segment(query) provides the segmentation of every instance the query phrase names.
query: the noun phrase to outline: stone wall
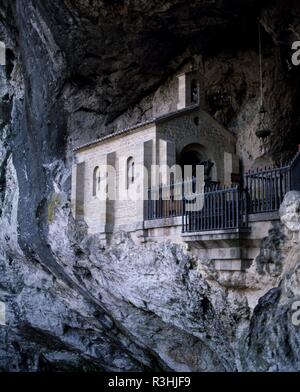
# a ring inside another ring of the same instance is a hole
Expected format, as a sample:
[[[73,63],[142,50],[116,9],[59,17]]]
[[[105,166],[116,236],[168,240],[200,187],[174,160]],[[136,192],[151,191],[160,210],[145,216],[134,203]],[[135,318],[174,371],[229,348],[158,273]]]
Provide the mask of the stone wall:
[[[75,225],[70,213],[71,167],[74,147],[141,121],[176,110],[177,101],[175,73],[189,68],[193,61],[199,66],[207,110],[213,117],[237,134],[240,154],[247,169],[262,155],[255,137],[259,99],[257,40],[257,19],[262,22],[264,37],[264,84],[274,131],[270,147],[272,157],[279,160],[294,152],[299,140],[299,77],[297,69],[291,65],[291,42],[299,40],[299,2],[268,2],[238,1],[232,13],[232,1],[195,0],[121,2],[77,0],[27,1],[1,0],[0,37],[8,47],[8,68],[1,71],[0,96],[1,119],[0,128],[0,298],[6,307],[6,326],[0,326],[0,371],[65,371],[258,370],[299,370],[299,328],[291,323],[291,305],[299,296],[299,246],[296,233],[283,224],[274,225],[265,239],[251,271],[242,277],[198,270],[199,264],[205,266],[205,260],[197,260],[180,246],[168,243],[136,245],[123,233],[114,236],[113,246],[104,250],[97,237],[88,235],[84,222]]]
[[[158,136],[163,139],[172,142],[175,147],[177,162],[179,162],[181,152],[187,145],[194,144],[198,144],[203,148],[204,159],[211,159],[215,164],[212,170],[212,180],[219,181],[224,184],[225,176],[224,170],[225,162],[224,152],[235,155],[236,149],[236,139],[234,134],[227,130],[207,113],[201,110],[196,110],[189,114],[184,114],[175,118],[162,122],[158,124]]]
[[[139,165],[144,165],[145,159],[145,149],[144,144],[150,141],[155,141],[155,126],[150,125],[139,129],[131,133],[116,137],[95,145],[90,146],[76,152],[75,164],[78,172],[78,166],[84,162],[85,166],[84,171],[84,182],[78,181],[76,184],[77,194],[79,189],[84,189],[83,217],[91,233],[96,233],[114,230],[114,227],[143,221],[143,200],[137,201],[130,195],[132,188],[126,189],[127,169],[127,162],[128,158],[132,157],[137,171]],[[108,180],[105,179],[107,173],[102,174],[104,182],[102,189],[105,191],[107,181],[112,181],[111,186],[116,189],[115,201],[101,200],[96,196],[93,195],[93,174],[96,167],[111,164],[115,169],[115,175],[108,176]],[[114,162],[110,161],[109,157],[112,153],[116,154]],[[78,204],[79,200],[73,202],[74,205]]]

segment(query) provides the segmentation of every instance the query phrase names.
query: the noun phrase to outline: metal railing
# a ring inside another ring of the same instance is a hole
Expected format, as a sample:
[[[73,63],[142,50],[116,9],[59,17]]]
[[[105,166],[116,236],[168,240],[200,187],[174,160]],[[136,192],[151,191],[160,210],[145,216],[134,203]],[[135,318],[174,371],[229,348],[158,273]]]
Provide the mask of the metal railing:
[[[162,219],[182,216],[183,212],[183,195],[187,196],[195,193],[197,184],[195,178],[167,185],[162,185],[148,189],[148,199],[146,205],[146,220]],[[205,185],[204,192],[207,192],[219,189],[218,183],[210,183]]]
[[[162,219],[182,216],[182,232],[190,232],[244,228],[248,228],[248,214],[254,214],[277,211],[281,204],[286,193],[292,190],[300,190],[300,151],[289,164],[273,168],[257,170],[246,173],[245,178],[246,188],[234,187],[222,189],[218,183],[207,183],[202,193],[196,192],[197,183],[195,179],[183,181],[164,186],[153,187],[148,190],[148,199],[146,205],[146,220]],[[195,198],[190,200],[190,194]]]
[[[183,222],[182,222],[183,232],[191,232],[208,231],[247,228],[248,226],[248,196],[246,191],[237,187],[232,188],[226,188],[204,193],[203,196],[203,206],[201,209],[194,211],[187,211],[187,205],[192,202],[185,201],[184,204]]]
[[[286,193],[291,190],[291,174],[289,166],[282,166],[284,167],[264,170],[259,170],[252,172],[246,174],[246,187],[249,194],[250,201],[249,212],[253,214],[267,212],[277,211],[281,204]]]
[[[245,176],[246,188],[249,194],[250,203],[249,206],[249,213],[254,214],[268,212],[278,211],[279,208],[284,198],[285,194],[292,190],[300,190],[300,154],[298,153],[290,163],[278,167],[261,169],[257,169],[254,171],[247,172]]]

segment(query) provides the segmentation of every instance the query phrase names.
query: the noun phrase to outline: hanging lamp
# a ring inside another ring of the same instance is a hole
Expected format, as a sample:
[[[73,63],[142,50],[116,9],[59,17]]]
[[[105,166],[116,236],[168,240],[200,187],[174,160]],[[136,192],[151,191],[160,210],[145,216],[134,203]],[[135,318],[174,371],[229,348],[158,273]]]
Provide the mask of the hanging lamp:
[[[257,137],[264,142],[265,142],[267,138],[271,135],[271,130],[268,128],[267,123],[267,111],[264,105],[263,83],[263,79],[262,58],[262,51],[261,36],[261,32],[260,23],[258,24],[259,46],[259,56],[260,78],[260,107],[258,115],[259,115],[259,122],[257,131],[255,132]]]

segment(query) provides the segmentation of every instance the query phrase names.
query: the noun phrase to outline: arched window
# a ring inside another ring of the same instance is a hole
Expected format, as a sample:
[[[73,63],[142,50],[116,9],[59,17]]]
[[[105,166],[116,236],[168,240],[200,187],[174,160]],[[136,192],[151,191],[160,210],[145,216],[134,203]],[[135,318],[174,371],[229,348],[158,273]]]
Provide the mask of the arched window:
[[[130,185],[134,183],[135,177],[135,165],[133,157],[129,157],[127,161],[127,187],[128,189]]]
[[[195,103],[194,104],[198,103],[198,81],[196,79],[192,79],[191,82],[191,103]]]
[[[101,183],[100,170],[98,166],[96,167],[95,168],[93,174],[93,196],[97,196],[97,194],[100,189],[100,181]]]

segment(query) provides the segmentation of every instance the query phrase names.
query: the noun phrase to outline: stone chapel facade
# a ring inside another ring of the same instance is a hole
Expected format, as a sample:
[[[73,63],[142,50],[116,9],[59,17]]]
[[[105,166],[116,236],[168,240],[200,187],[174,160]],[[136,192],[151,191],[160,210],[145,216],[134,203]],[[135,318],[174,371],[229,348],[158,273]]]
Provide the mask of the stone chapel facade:
[[[213,118],[205,111],[199,98],[199,82],[194,71],[178,75],[178,103],[176,111],[114,133],[74,149],[74,159],[72,171],[72,212],[76,221],[82,221],[87,225],[89,234],[96,235],[104,246],[108,245],[116,233],[125,232],[137,243],[149,241],[163,241],[167,240],[184,245],[194,253],[196,258],[209,261],[209,269],[225,272],[231,283],[231,273],[238,272],[241,279],[260,251],[262,241],[279,218],[278,210],[287,191],[300,189],[300,150],[288,166],[260,169],[241,175],[239,158],[236,154],[236,137]],[[178,188],[187,183],[194,187],[194,181],[187,181],[181,176],[179,182],[170,181],[168,169],[176,165],[180,167],[203,167],[205,187],[192,193],[204,198],[201,207],[191,212],[186,209],[190,202],[185,196],[179,201],[175,198]],[[131,198],[132,191],[139,188],[139,197]],[[154,166],[159,168],[159,175],[151,170]],[[165,188],[169,191],[165,199]]]
[[[75,219],[85,221],[91,234],[99,234],[104,240],[110,234],[121,230],[140,233],[147,227],[145,200],[134,200],[124,197],[136,180],[136,169],[139,165],[146,168],[149,175],[139,174],[139,180],[145,190],[153,184],[150,168],[154,165],[171,167],[176,164],[184,165],[192,161],[198,163],[211,161],[210,181],[223,185],[231,185],[233,176],[239,176],[239,158],[235,155],[236,145],[236,136],[228,130],[202,109],[199,99],[199,83],[196,72],[189,72],[178,75],[178,100],[177,111],[169,113],[154,119],[114,133],[74,149],[74,160],[72,176],[72,211]],[[109,186],[108,181],[112,181],[114,197],[103,200],[98,197],[98,188]],[[101,169],[107,165],[113,168],[113,173],[101,173]],[[167,178],[158,180],[164,182]]]

